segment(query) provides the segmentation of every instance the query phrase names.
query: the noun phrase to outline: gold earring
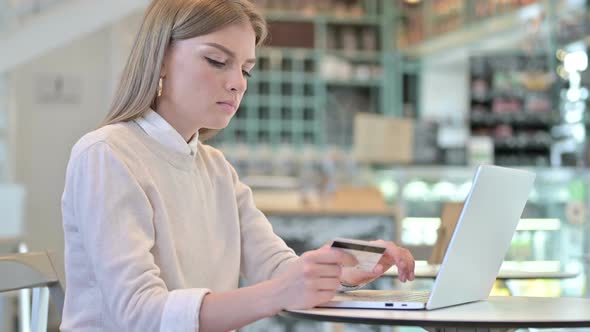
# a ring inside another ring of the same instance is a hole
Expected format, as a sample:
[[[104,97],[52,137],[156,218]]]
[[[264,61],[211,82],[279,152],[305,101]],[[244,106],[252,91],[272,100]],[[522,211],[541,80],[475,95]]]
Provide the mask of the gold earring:
[[[161,78],[160,77],[158,84],[157,95],[159,98],[162,94],[163,83],[163,79]]]

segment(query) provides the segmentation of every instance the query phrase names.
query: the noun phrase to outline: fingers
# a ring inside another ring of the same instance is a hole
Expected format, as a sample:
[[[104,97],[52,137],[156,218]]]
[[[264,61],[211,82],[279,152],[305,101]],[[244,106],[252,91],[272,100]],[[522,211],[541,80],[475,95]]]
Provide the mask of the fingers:
[[[335,264],[345,266],[354,266],[359,263],[353,255],[338,249],[333,249],[329,247],[325,246],[317,250],[311,251],[306,253],[301,257],[303,257],[311,262],[321,264]]]
[[[395,260],[395,263],[398,268],[400,281],[404,282],[408,280],[414,280],[414,262],[413,258],[407,249],[398,247]]]
[[[314,279],[309,281],[310,283],[309,288],[319,291],[330,291],[334,292],[334,291],[338,290],[341,285],[339,278],[317,278],[319,279]]]
[[[331,248],[333,241],[329,241],[319,249],[322,250],[330,250],[343,253],[346,254],[342,257],[343,261],[340,264],[344,266],[354,266],[358,265],[358,261],[355,256],[344,251],[337,249]]]
[[[340,265],[332,264],[308,264],[303,269],[303,273],[305,277],[310,278],[320,277],[323,278],[339,278],[342,272],[342,268]]]
[[[343,268],[341,277],[341,281],[347,284],[354,285],[363,285],[368,283],[372,281],[381,275],[381,273],[376,273],[373,271],[367,271],[362,269],[352,268]]]
[[[400,247],[389,241],[377,240],[375,243],[386,246],[386,251],[380,263],[385,269],[390,267],[395,264],[398,269],[398,277],[400,281],[404,282],[410,280],[414,280],[415,276],[414,274],[415,262],[413,257],[407,249]]]
[[[410,253],[406,249],[402,248],[401,248],[404,252],[403,257],[397,260],[397,263],[398,269],[402,271],[404,275],[404,281],[410,280],[414,280],[414,260]]]
[[[355,266],[359,264],[359,263],[355,256],[346,252],[341,251],[336,249],[332,249],[332,251],[337,251],[340,255],[340,264],[344,266]]]

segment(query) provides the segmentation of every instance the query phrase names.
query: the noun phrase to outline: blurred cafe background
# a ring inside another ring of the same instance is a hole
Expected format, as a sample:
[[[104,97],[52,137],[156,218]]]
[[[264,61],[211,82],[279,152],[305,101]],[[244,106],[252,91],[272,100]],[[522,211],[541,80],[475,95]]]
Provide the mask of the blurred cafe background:
[[[476,165],[484,163],[528,169],[537,173],[536,181],[503,266],[511,270],[569,272],[568,278],[534,278],[498,281],[491,294],[500,295],[588,297],[590,252],[588,219],[590,146],[587,142],[590,77],[588,58],[590,5],[584,0],[255,0],[269,21],[270,39],[257,52],[257,64],[240,108],[229,126],[208,143],[222,150],[244,182],[252,187],[258,207],[266,214],[275,231],[299,253],[318,247],[335,237],[391,240],[411,250],[420,264],[439,264],[463,202],[469,190]],[[60,207],[66,166],[72,146],[83,134],[96,128],[106,113],[148,0],[0,0],[0,256],[16,252],[50,250],[63,264],[63,236]],[[8,292],[0,300],[0,331],[27,331],[27,310],[17,292]],[[323,324],[274,317],[248,326],[243,331],[325,331]],[[368,287],[385,289],[430,287],[433,280],[423,279],[403,285],[391,277],[383,277]],[[342,331],[416,331],[420,328],[340,325]],[[58,330],[59,313],[49,309],[49,330]]]

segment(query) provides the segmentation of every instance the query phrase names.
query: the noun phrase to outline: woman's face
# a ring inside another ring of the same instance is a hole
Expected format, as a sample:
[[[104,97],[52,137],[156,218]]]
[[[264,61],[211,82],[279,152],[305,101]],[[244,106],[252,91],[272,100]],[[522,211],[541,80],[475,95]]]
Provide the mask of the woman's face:
[[[219,129],[226,127],[238,108],[247,87],[247,78],[255,63],[255,32],[249,23],[235,23],[209,34],[175,42],[169,48],[164,61],[164,66],[162,70],[163,81],[162,94],[158,102],[157,112],[165,119],[187,140],[200,128]]]

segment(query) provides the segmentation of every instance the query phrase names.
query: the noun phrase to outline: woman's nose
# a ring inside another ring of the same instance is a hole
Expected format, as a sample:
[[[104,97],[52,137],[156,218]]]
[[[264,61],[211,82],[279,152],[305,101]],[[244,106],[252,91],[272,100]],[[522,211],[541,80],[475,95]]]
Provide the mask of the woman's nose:
[[[240,93],[246,92],[245,91],[247,87],[247,81],[245,76],[241,69],[240,70],[234,71],[233,70],[231,74],[227,81],[227,88],[228,90]]]

